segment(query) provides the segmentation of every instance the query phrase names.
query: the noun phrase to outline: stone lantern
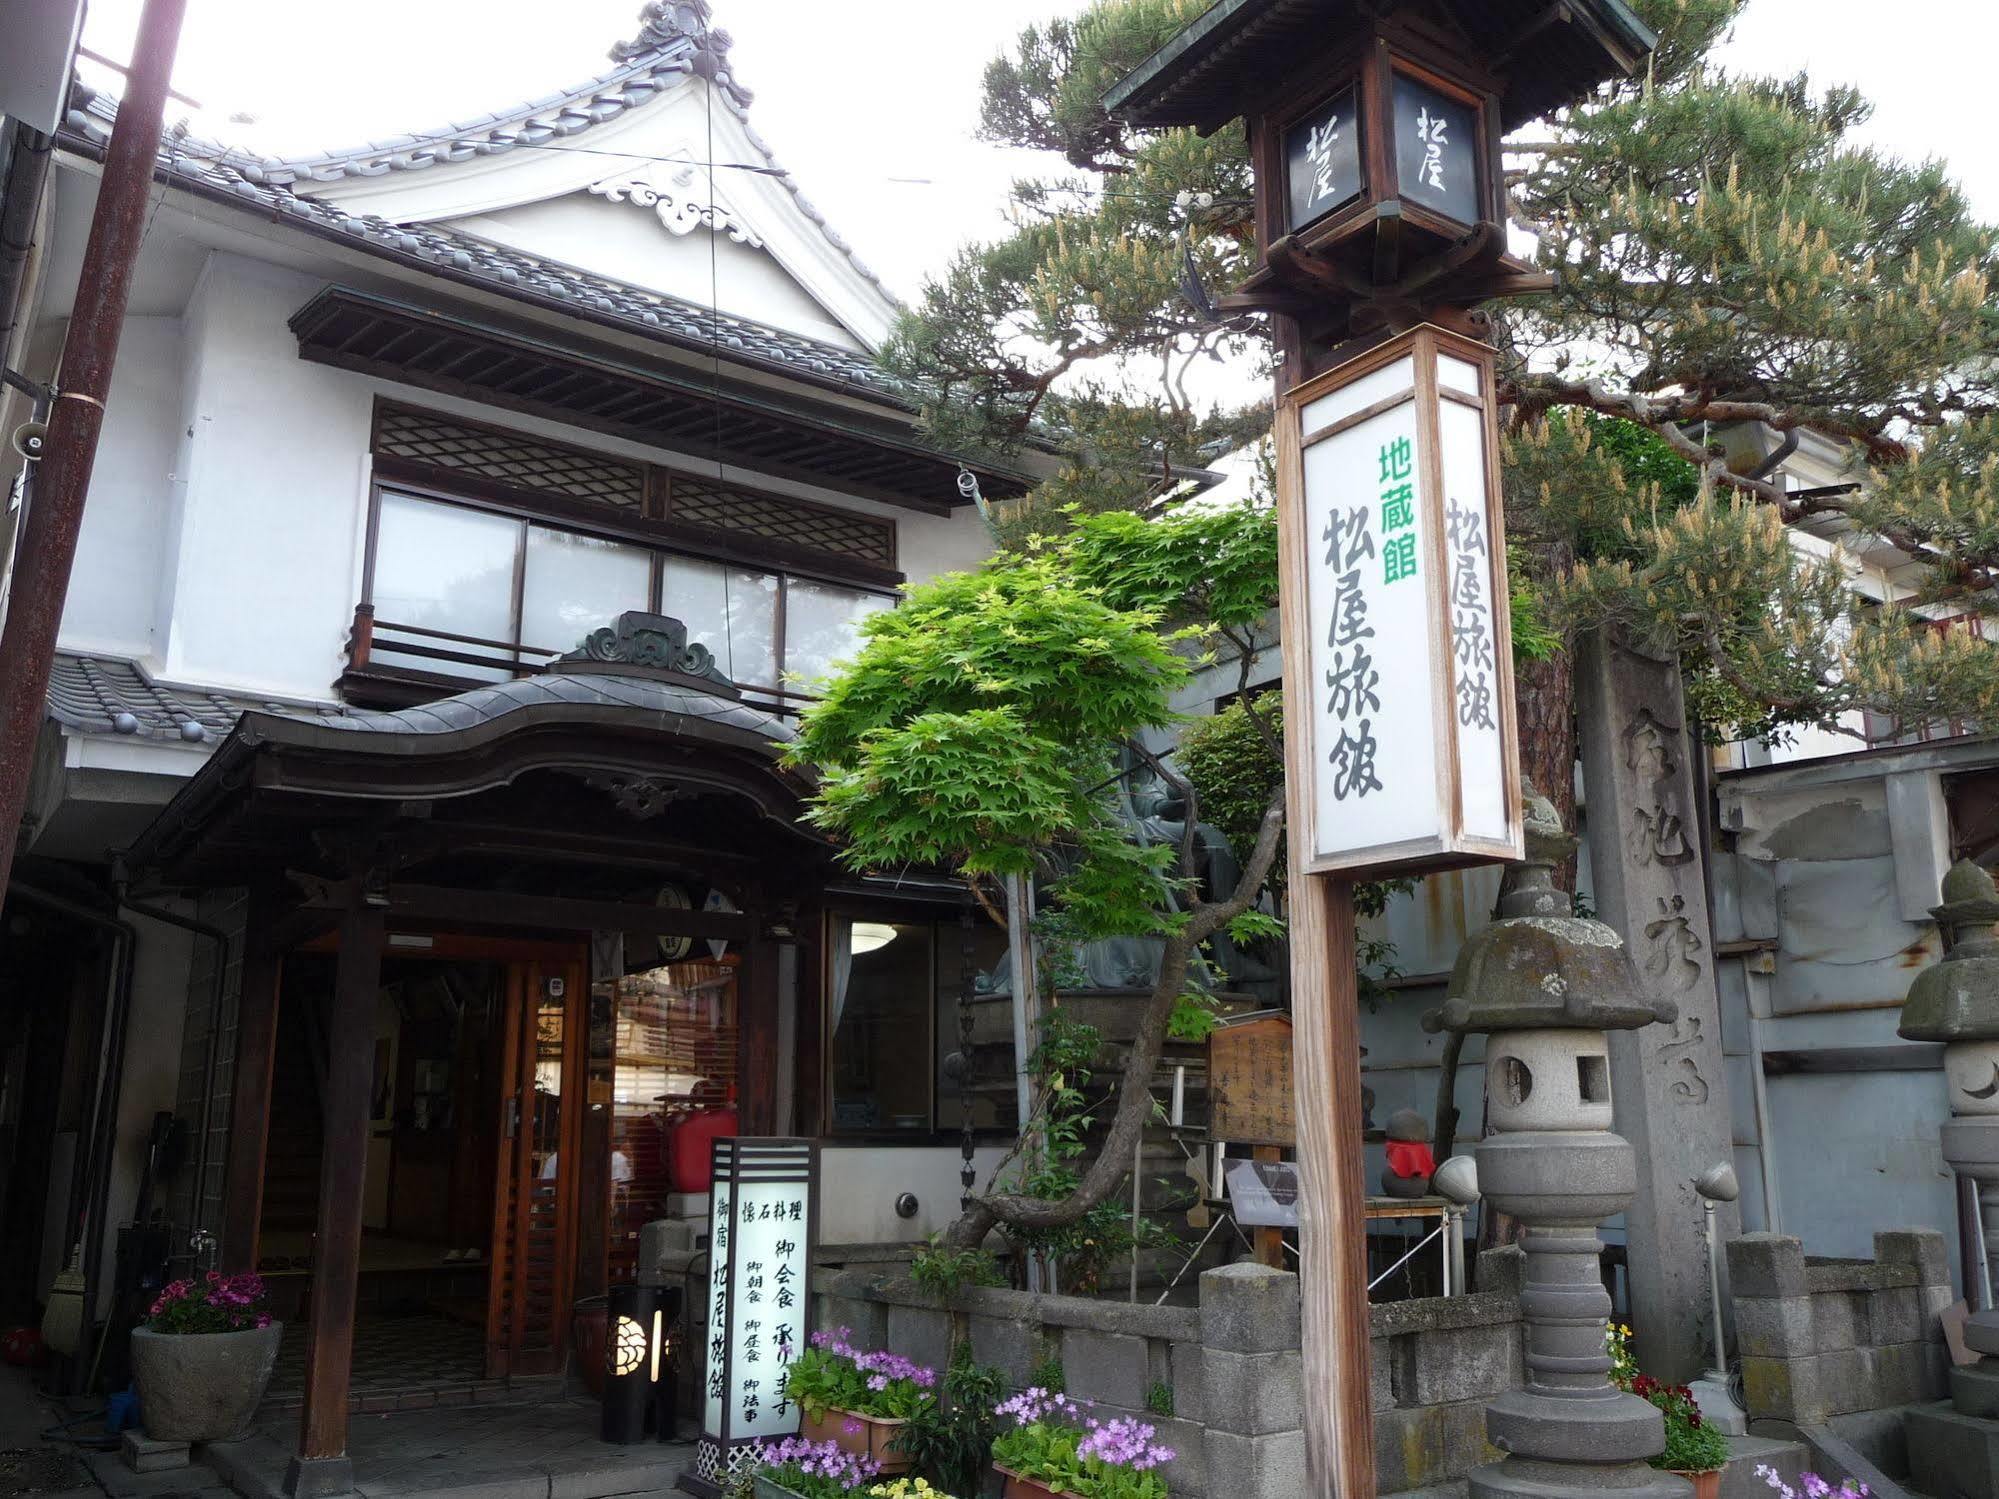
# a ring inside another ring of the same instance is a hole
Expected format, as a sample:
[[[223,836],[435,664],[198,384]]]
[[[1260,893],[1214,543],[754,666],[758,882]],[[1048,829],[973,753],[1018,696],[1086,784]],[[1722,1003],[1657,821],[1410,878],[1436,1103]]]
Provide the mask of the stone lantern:
[[[1493,922],[1462,947],[1442,1009],[1425,1018],[1426,1028],[1485,1033],[1489,1134],[1475,1149],[1484,1201],[1526,1224],[1526,1387],[1488,1403],[1487,1435],[1508,1457],[1470,1475],[1471,1497],[1617,1493],[1625,1499],[1663,1499],[1692,1492],[1685,1480],[1644,1465],[1664,1448],[1663,1417],[1656,1407],[1611,1385],[1604,1333],[1612,1304],[1601,1280],[1599,1223],[1628,1207],[1637,1188],[1634,1149],[1614,1132],[1607,1033],[1676,1018],[1673,1004],[1648,1000],[1621,938],[1607,925],[1575,916],[1571,899],[1552,885],[1551,868],[1573,845],[1547,800],[1528,792],[1525,862],[1506,870]]]
[[[1918,974],[1903,1006],[1898,1034],[1907,1040],[1942,1043],[1950,1119],[1941,1128],[1942,1154],[1953,1170],[1977,1184],[1985,1242],[1994,1280],[1999,1280],[1999,940],[1993,929],[1999,918],[1999,892],[1990,873],[1968,861],[1960,861],[1944,877],[1941,903],[1931,914],[1951,940],[1945,959]],[[1978,1364],[1952,1373],[1952,1398],[1960,1414],[1990,1419],[1999,1415],[1999,1310],[1988,1305],[1968,1318],[1964,1334],[1966,1345],[1983,1356]],[[1967,1300],[1980,1300],[1972,1291],[1980,1267],[1966,1262]]]

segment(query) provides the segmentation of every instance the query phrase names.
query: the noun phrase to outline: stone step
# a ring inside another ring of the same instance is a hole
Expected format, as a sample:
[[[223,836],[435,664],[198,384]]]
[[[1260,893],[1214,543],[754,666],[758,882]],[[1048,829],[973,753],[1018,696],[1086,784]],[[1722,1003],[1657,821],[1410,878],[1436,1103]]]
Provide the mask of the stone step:
[[[1953,1407],[1962,1415],[1986,1419],[1999,1419],[1999,1360],[1987,1359],[1976,1365],[1951,1369],[1949,1377]]]
[[[1799,1441],[1743,1435],[1730,1437],[1731,1460],[1724,1470],[1720,1488],[1721,1499],[1770,1499],[1773,1492],[1755,1471],[1760,1466],[1769,1466],[1795,1487],[1799,1476],[1811,1466],[1809,1449]]]
[[[1907,1408],[1905,1423],[1912,1482],[1925,1493],[1950,1497],[1999,1495],[1999,1422],[1964,1415],[1949,1403]]]

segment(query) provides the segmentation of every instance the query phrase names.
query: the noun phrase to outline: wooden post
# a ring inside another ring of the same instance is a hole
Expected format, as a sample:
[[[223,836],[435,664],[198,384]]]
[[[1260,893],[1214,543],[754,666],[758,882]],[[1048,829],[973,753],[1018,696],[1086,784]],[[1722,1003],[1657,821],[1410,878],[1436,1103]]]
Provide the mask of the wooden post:
[[[221,1238],[221,1265],[227,1272],[256,1268],[269,1130],[269,1111],[279,1015],[283,954],[270,942],[271,901],[261,889],[252,889],[248,905],[238,1007]]]
[[[1352,886],[1343,879],[1299,875],[1294,869],[1290,920],[1294,1033],[1294,1082],[1297,1112],[1306,1451],[1310,1493],[1346,1499],[1373,1499],[1375,1480],[1361,1127],[1360,1052]]]
[[[738,1097],[739,1128],[745,1136],[773,1135],[776,1129],[776,1077],[779,1060],[777,1039],[778,987],[778,945],[761,931],[746,946],[739,1009],[740,1027]]]
[[[1286,1268],[1283,1253],[1283,1234],[1281,1229],[1273,1226],[1260,1226],[1254,1230],[1254,1253],[1257,1263],[1280,1270]],[[1253,1147],[1252,1160],[1257,1163],[1276,1164],[1281,1161],[1281,1149],[1274,1146],[1260,1145]]]
[[[286,1490],[297,1499],[346,1493],[352,1490],[352,1467],[346,1455],[351,1364],[370,1113],[370,1090],[376,1010],[384,937],[384,913],[380,908],[356,904],[342,914],[328,1047],[328,1071],[323,1113],[320,1184],[306,1360],[306,1384],[299,1447],[287,1473]]]
[[[1329,1499],[1371,1499],[1376,1492],[1367,1271],[1358,991],[1352,882],[1343,878],[1303,873],[1313,831],[1303,811],[1314,774],[1306,712],[1286,712],[1284,725],[1290,876],[1289,924],[1294,1096],[1300,1217],[1299,1270],[1303,1317],[1304,1420],[1309,1493]],[[1278,422],[1276,451],[1280,564],[1280,629],[1286,702],[1301,705],[1315,702],[1317,689],[1311,678],[1308,559],[1315,538],[1304,535],[1302,458],[1297,422]],[[1295,384],[1295,361],[1287,360],[1285,373]],[[1278,329],[1294,332],[1289,319],[1279,319]]]

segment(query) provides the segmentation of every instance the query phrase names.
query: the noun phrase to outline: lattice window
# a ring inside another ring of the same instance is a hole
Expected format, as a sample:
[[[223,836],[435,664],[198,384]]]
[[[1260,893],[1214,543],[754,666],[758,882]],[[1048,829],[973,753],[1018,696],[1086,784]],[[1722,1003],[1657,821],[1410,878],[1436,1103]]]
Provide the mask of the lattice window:
[[[826,509],[675,474],[670,481],[670,512],[677,521],[721,530],[741,532],[890,567],[895,564],[895,526],[890,520]]]
[[[403,458],[528,489],[607,504],[635,512],[642,510],[645,491],[644,467],[462,422],[431,412],[385,405],[379,410],[374,447],[378,454]]]

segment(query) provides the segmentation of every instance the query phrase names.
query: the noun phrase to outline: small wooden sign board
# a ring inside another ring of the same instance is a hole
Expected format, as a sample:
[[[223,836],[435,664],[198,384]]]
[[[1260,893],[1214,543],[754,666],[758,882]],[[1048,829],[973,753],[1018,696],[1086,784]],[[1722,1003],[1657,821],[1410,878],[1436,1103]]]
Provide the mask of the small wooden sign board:
[[[1223,1021],[1209,1038],[1210,1138],[1218,1141],[1265,1146],[1293,1146],[1297,1142],[1293,1082],[1293,1030],[1291,1018],[1282,1011],[1263,1011]]]

